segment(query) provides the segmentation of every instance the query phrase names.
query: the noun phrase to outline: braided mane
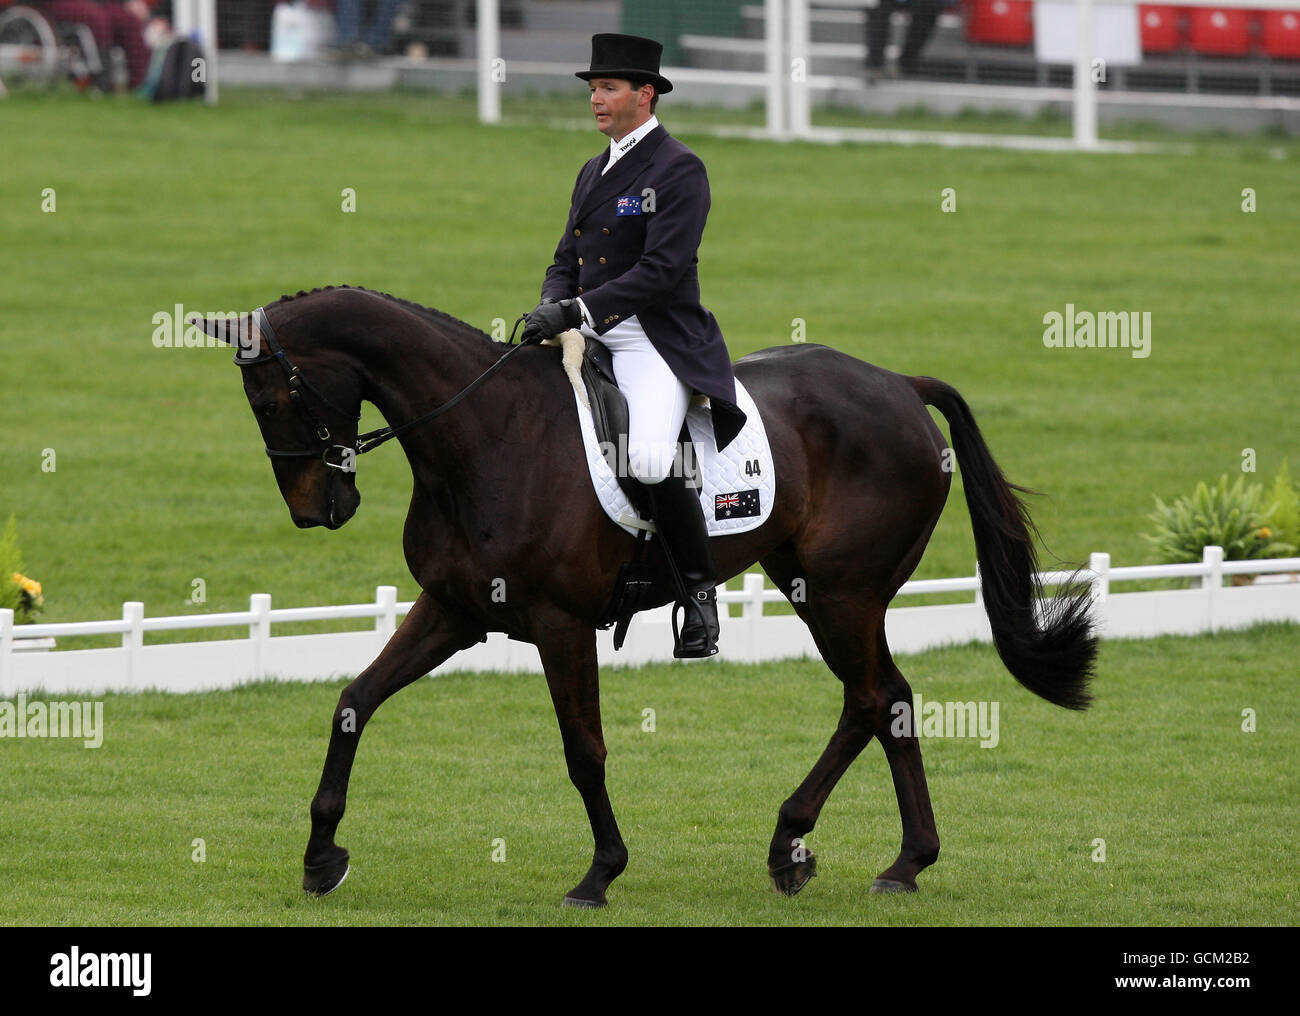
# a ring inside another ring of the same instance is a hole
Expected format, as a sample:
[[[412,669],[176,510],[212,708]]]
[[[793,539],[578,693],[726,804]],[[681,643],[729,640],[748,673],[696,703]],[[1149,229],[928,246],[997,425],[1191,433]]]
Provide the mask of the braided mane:
[[[333,285],[316,288],[310,291],[301,290],[295,294],[282,295],[276,304],[288,302],[320,293],[341,290],[351,290],[376,295],[412,311],[432,324],[453,325],[471,333],[489,342],[494,342],[491,336],[471,324],[439,310],[422,305],[412,301],[389,294],[354,285]]]

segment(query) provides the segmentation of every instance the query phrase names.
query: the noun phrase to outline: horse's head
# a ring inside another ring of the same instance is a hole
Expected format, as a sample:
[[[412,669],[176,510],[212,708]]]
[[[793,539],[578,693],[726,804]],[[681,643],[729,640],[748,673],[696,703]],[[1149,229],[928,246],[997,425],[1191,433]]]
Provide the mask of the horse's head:
[[[355,514],[361,499],[355,483],[357,435],[361,397],[359,378],[348,369],[343,356],[306,339],[305,318],[280,322],[281,335],[274,329],[262,308],[233,319],[192,319],[206,333],[235,347],[235,362],[242,370],[244,391],[259,427],[282,496],[297,527],[321,526],[336,530]]]

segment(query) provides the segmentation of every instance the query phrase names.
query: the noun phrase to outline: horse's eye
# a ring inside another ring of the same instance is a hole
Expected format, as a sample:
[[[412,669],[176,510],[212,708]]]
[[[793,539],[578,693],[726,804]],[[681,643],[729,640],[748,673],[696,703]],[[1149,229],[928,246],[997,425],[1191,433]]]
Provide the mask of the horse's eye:
[[[264,418],[268,419],[276,415],[278,411],[278,404],[273,401],[262,406],[259,411],[260,415]]]

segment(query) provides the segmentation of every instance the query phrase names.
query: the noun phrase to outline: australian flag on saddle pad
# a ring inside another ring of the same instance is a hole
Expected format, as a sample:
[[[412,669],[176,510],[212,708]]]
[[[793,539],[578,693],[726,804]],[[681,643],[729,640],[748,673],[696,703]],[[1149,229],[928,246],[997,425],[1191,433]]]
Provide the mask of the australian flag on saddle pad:
[[[752,489],[743,491],[728,493],[720,493],[715,495],[715,520],[720,521],[727,519],[759,516],[760,512],[760,493],[758,489]]]

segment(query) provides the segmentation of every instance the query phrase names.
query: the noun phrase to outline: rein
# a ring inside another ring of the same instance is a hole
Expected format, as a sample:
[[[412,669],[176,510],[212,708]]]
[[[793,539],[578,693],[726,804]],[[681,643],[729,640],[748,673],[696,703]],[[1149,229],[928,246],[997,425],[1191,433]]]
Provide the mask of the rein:
[[[302,394],[307,391],[332,411],[346,417],[347,413],[336,406],[308,381],[296,365],[292,363],[278,340],[263,308],[259,307],[252,314],[270,352],[253,358],[243,358],[237,352],[233,362],[240,367],[257,365],[273,360],[278,362],[285,374],[291,401],[321,444],[321,448],[314,450],[281,450],[265,447],[266,455],[273,457],[320,457],[325,466],[345,472],[355,472],[355,456],[368,452],[406,431],[431,420],[451,410],[498,371],[523,345],[513,345],[514,335],[524,318],[517,319],[510,338],[511,347],[478,377],[445,403],[418,417],[396,427],[388,426],[357,436],[354,446],[330,444],[331,432],[315,415]],[[340,452],[339,463],[331,462],[328,455],[337,448]],[[359,412],[355,419],[360,420]]]

